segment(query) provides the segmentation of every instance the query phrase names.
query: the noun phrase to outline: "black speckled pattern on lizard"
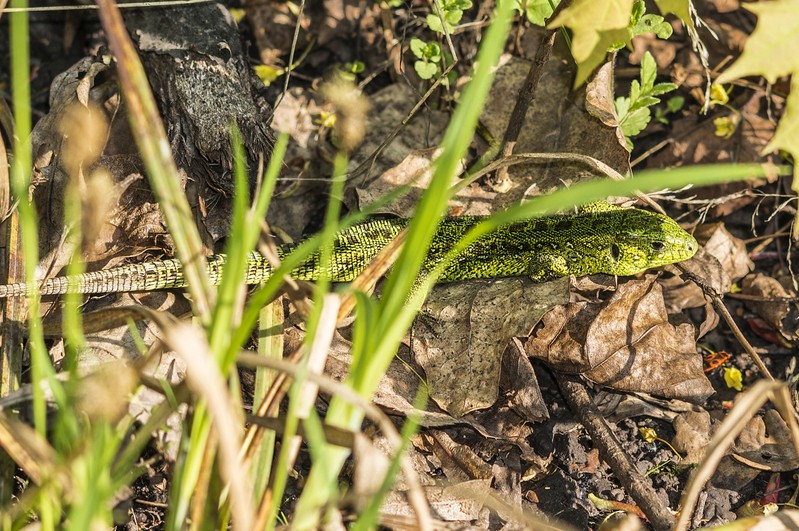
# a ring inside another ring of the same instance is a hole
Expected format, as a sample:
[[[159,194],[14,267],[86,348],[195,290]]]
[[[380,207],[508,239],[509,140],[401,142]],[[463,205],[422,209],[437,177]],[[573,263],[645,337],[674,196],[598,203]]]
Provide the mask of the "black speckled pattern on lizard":
[[[603,273],[624,276],[691,258],[698,248],[696,240],[667,216],[630,208],[603,207],[595,210],[588,209],[576,214],[544,217],[505,226],[473,243],[446,270],[439,281],[446,282],[486,278],[527,275],[535,281],[541,282],[565,276]],[[145,291],[186,287],[179,260],[169,259],[97,271],[74,277],[58,277],[46,280],[39,288],[42,295],[62,294],[67,292],[98,293]],[[341,231],[334,242],[331,263],[326,266],[327,277],[336,282],[352,281],[407,224],[405,219],[380,219],[366,222]],[[434,238],[425,262],[425,269],[433,268],[463,235],[484,218],[464,216],[444,218]],[[257,284],[268,278],[272,269],[267,260],[254,251],[248,256],[247,284]],[[317,280],[323,270],[318,251],[291,273],[294,277],[304,280]],[[219,283],[225,260],[225,255],[214,255],[208,258],[209,275],[213,284]],[[30,291],[26,284],[0,285],[0,297],[21,296]],[[294,246],[284,246],[279,249],[284,257]]]

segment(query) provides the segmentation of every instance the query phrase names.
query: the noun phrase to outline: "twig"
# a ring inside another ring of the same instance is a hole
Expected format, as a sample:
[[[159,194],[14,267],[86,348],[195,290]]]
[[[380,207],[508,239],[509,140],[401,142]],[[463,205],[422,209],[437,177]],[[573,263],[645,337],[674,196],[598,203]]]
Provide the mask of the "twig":
[[[616,477],[625,489],[645,513],[656,530],[670,530],[675,522],[675,516],[661,503],[649,481],[638,472],[614,436],[589,394],[584,384],[573,377],[564,375],[556,375],[558,383],[570,408],[578,418],[589,434],[594,445],[598,450],[601,457],[611,468]]]
[[[503,138],[503,144],[499,154],[499,158],[504,158],[512,154],[522,128],[525,122],[525,118],[530,105],[535,98],[537,88],[543,74],[544,68],[551,56],[556,30],[549,30],[544,33],[539,44],[534,61],[531,65],[523,85],[520,90]],[[508,169],[506,165],[498,170],[496,176],[497,183],[501,183],[507,180]]]
[[[724,320],[739,343],[742,347],[755,363],[763,376],[770,380],[774,380],[761,358],[746,338],[736,323],[723,301],[723,297],[713,287],[706,284],[694,274],[688,271],[680,264],[676,264],[677,268],[682,272],[683,276],[696,284],[711,301],[715,309]]]

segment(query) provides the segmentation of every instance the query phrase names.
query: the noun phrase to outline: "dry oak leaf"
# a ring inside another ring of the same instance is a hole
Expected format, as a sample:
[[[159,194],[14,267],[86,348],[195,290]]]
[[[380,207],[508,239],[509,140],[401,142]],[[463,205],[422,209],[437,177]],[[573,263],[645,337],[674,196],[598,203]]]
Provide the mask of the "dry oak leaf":
[[[720,294],[729,293],[733,282],[747,275],[755,266],[749,258],[745,243],[729,233],[723,223],[702,224],[693,232],[700,245],[699,252],[691,259],[682,263],[680,267]],[[700,327],[700,332],[697,337],[702,337],[718,325],[718,318],[710,300],[707,299],[701,287],[694,282],[686,282],[677,276],[661,282],[666,289],[666,307],[671,311],[678,311],[689,308],[705,307],[706,318]]]
[[[580,374],[591,382],[620,391],[649,393],[668,398],[676,398],[700,404],[714,392],[703,372],[701,357],[697,354],[694,339],[694,328],[690,323],[672,324],[665,308],[661,286],[655,282],[656,275],[648,275],[643,279],[623,283],[609,301],[598,304],[581,302],[555,308],[544,316],[542,329],[525,345],[528,355],[541,359],[558,371]]]
[[[527,336],[541,316],[549,309],[568,300],[568,280],[564,279],[535,285],[528,279],[520,277],[489,281],[448,284],[436,287],[428,298],[422,313],[414,324],[412,332],[412,348],[416,362],[424,368],[431,397],[439,407],[456,417],[492,406],[498,397],[502,356],[510,338]]]
[[[704,457],[706,448],[710,441],[712,435],[710,414],[705,409],[698,411],[690,411],[682,413],[673,420],[675,435],[671,442],[672,446],[683,455],[681,464],[698,464]]]
[[[795,315],[792,315],[792,306],[786,300],[796,295],[788,292],[779,281],[771,277],[759,273],[745,278],[742,284],[742,293],[766,299],[762,301],[747,301],[746,306],[767,322],[770,327],[777,332],[787,341],[797,341],[797,331],[795,327]],[[780,300],[767,300],[769,299],[782,299]],[[792,329],[788,328],[793,325]]]

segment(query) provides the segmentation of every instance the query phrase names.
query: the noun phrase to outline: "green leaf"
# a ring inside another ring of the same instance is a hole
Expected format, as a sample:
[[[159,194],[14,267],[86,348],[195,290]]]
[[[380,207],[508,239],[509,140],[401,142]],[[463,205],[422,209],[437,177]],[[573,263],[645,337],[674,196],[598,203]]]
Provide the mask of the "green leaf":
[[[427,47],[427,43],[426,43],[420,39],[416,38],[412,38],[410,44],[410,49],[415,56],[420,59],[425,58],[425,51]]]
[[[642,92],[646,94],[650,92],[654,84],[657,74],[657,64],[649,51],[645,52],[641,62],[641,69],[640,73]]]
[[[640,83],[636,80],[631,81],[630,94],[630,98],[631,103],[635,103],[640,96],[641,91],[640,88]]]
[[[671,25],[661,16],[652,14],[645,15],[631,27],[631,32],[633,37],[646,33],[655,33],[660,39],[667,39],[672,35],[673,29]]]
[[[675,113],[682,109],[685,103],[685,97],[677,95],[672,97],[667,100],[666,105],[670,113]]]
[[[414,68],[417,73],[419,77],[425,80],[431,79],[437,73],[438,69],[437,64],[423,61],[416,61],[414,64]]]
[[[436,63],[441,60],[441,48],[437,43],[433,42],[427,45],[425,52],[425,56],[428,60]]]
[[[667,110],[661,107],[654,107],[654,119],[660,123],[667,125],[670,121],[666,118]]]
[[[623,132],[626,137],[631,137],[640,133],[648,124],[651,118],[651,114],[649,108],[640,108],[626,115],[624,120],[620,124]]]
[[[345,64],[346,69],[353,74],[357,74],[362,73],[365,69],[365,64],[361,61],[353,61],[355,62]]]
[[[444,29],[439,18],[437,14],[428,14],[426,18],[427,23],[429,28],[433,31],[439,33],[445,33]],[[447,32],[451,32],[452,30],[451,25],[447,21]]]
[[[630,99],[626,97],[617,97],[614,102],[617,116],[620,123],[622,121],[629,111],[630,105]]]
[[[655,97],[646,95],[639,98],[632,106],[633,110],[636,110],[640,108],[646,107],[650,107],[656,105],[660,103],[660,99]]]
[[[633,5],[630,20],[631,25],[633,26],[637,25],[641,18],[645,15],[646,9],[645,2],[642,0],[636,0]]]
[[[539,26],[544,26],[547,19],[553,14],[553,4],[557,6],[560,0],[555,1],[551,4],[549,0],[527,0],[526,9],[526,18],[532,23]]]
[[[459,9],[453,9],[451,10],[445,11],[444,18],[448,24],[455,25],[459,23],[463,15],[463,11]]]
[[[672,83],[658,83],[652,87],[652,89],[648,92],[652,95],[659,95],[667,93],[675,90],[678,88],[676,84]]]

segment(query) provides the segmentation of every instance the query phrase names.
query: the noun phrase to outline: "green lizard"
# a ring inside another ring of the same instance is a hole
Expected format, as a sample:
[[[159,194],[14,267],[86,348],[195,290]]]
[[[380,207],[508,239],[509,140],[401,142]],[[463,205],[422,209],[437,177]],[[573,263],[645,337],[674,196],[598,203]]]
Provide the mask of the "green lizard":
[[[632,208],[607,207],[588,209],[576,214],[550,216],[523,221],[504,226],[473,243],[445,270],[440,282],[527,275],[537,283],[565,276],[595,274],[632,275],[647,269],[682,261],[694,255],[698,246],[694,238],[666,216]],[[292,277],[303,280],[317,280],[324,271],[333,282],[352,281],[407,224],[407,219],[378,219],[355,225],[338,233],[334,242],[331,260],[327,265],[321,264],[319,251],[312,255],[301,265],[292,271]],[[68,292],[99,293],[146,291],[186,287],[181,264],[176,258],[129,265],[72,276],[58,277],[45,280],[39,288],[42,295],[64,294]],[[463,216],[445,218],[438,228],[425,261],[425,269],[431,270],[464,234],[484,218]],[[246,284],[259,284],[271,274],[272,268],[268,261],[257,252],[248,255]],[[208,258],[208,271],[213,284],[219,283],[225,262],[225,255],[213,255]],[[20,296],[30,292],[30,286],[20,283],[0,286],[0,297]],[[281,256],[288,254],[295,246],[286,244],[278,249]]]

